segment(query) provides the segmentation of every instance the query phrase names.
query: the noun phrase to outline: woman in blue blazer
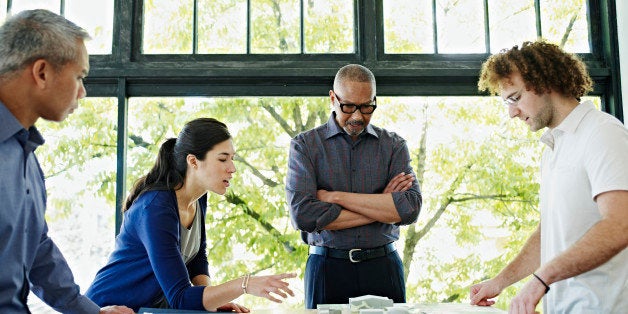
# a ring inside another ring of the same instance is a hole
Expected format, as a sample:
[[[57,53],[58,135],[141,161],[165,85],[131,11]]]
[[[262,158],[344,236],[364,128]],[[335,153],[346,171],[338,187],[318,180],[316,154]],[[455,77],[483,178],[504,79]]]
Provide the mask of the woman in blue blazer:
[[[200,118],[187,123],[177,138],[168,139],[161,147],[156,162],[150,171],[135,183],[124,205],[124,215],[120,233],[116,239],[115,248],[107,264],[97,274],[86,295],[100,306],[123,304],[138,311],[140,307],[154,307],[211,311],[215,310],[249,312],[246,307],[229,302],[245,293],[267,298],[272,301],[281,302],[277,297],[286,297],[293,294],[285,280],[295,274],[282,274],[266,276],[246,276],[214,286],[210,284],[206,251],[206,235],[204,222],[207,208],[207,191],[223,195],[230,184],[231,179],[236,170],[233,160],[235,153],[230,134],[225,124],[211,118]]]

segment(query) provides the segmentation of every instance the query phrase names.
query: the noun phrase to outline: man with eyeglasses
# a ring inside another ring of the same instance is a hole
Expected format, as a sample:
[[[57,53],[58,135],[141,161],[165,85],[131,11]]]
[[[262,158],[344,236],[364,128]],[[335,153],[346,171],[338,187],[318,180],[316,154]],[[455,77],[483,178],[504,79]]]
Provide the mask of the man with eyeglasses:
[[[399,237],[399,226],[414,223],[418,216],[422,201],[419,186],[410,163],[411,159],[405,140],[396,134],[369,124],[376,107],[376,84],[374,76],[370,70],[360,65],[352,64],[342,67],[336,74],[333,87],[329,92],[330,102],[333,109],[328,123],[297,135],[291,142],[286,190],[293,225],[301,232],[302,240],[310,246],[305,273],[305,308],[315,308],[319,304],[347,304],[350,298],[366,295],[376,295],[390,298],[396,303],[405,303],[405,286],[402,262],[393,244]]]
[[[511,118],[517,117],[534,131],[547,128],[540,141],[546,145],[541,162],[541,180],[539,197],[540,223],[517,256],[494,278],[470,287],[471,304],[487,306],[494,304],[493,298],[500,294],[503,289],[525,278],[530,278],[511,302],[509,313],[535,313],[536,306],[543,298],[543,313],[625,313],[628,309],[628,187],[628,129],[614,117],[596,109],[591,101],[580,102],[580,98],[592,89],[592,81],[586,71],[585,64],[574,55],[565,52],[554,44],[539,41],[524,43],[520,48],[516,46],[492,56],[483,65],[478,88],[502,95]]]

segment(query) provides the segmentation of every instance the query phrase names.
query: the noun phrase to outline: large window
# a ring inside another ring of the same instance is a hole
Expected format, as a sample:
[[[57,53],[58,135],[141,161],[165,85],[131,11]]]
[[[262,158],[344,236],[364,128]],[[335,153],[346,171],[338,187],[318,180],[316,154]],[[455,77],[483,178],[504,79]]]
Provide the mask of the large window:
[[[120,208],[130,185],[153,164],[159,145],[168,137],[175,136],[185,122],[199,116],[212,116],[227,123],[235,136],[238,171],[227,197],[211,196],[207,221],[210,268],[216,283],[250,272],[294,271],[301,275],[308,252],[289,222],[284,191],[289,138],[326,121],[331,110],[327,95],[337,68],[348,63],[361,63],[372,69],[378,80],[378,108],[371,123],[402,134],[411,148],[413,166],[420,179],[425,202],[417,224],[402,228],[402,238],[397,243],[407,269],[409,302],[467,301],[469,284],[496,273],[516,253],[538,220],[537,198],[538,133],[532,133],[506,116],[506,110],[496,98],[478,94],[476,86],[480,65],[490,53],[541,36],[583,57],[596,83],[592,98],[598,107],[623,119],[618,77],[614,0],[518,0],[514,1],[384,0],[215,0],[117,0],[85,1],[73,0],[0,0],[0,19],[26,8],[46,8],[63,14],[88,30],[94,38],[88,45],[91,68],[87,83],[88,98],[81,103],[81,109],[62,124],[38,122],[48,143],[38,152],[46,174],[50,197],[47,216],[52,236],[66,255],[84,291],[105,261],[121,220]],[[502,294],[497,305],[504,307],[519,287],[515,286]],[[246,296],[242,302],[263,307],[271,305]],[[302,297],[290,299],[287,306],[302,306]],[[303,292],[300,278],[293,283],[298,294]]]
[[[383,1],[384,35],[385,52],[389,53],[450,54],[496,52],[527,40],[533,40],[539,36],[560,44],[570,51],[581,53],[591,52],[587,13],[587,4],[585,0],[555,1],[518,0],[514,1],[486,0],[482,1],[436,0],[409,1],[401,6],[399,1],[388,1]]]
[[[16,13],[24,10],[33,9],[46,9],[56,13],[62,14],[89,32],[93,39],[86,43],[88,50],[91,55],[112,53],[113,25],[113,15],[114,1],[54,0],[0,0],[0,22],[5,20],[7,14]]]

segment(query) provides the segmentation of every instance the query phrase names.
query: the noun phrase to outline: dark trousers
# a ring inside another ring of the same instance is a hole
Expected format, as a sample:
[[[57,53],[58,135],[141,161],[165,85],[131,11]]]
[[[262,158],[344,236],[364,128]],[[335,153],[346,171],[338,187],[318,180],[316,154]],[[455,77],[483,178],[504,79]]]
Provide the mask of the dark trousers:
[[[405,286],[402,261],[396,251],[389,253],[385,256],[354,263],[347,259],[338,259],[320,255],[310,254],[307,261],[304,280],[305,290],[305,305],[307,309],[316,309],[317,304],[347,304],[350,298],[366,295],[376,295],[390,298],[396,303],[405,303]]]

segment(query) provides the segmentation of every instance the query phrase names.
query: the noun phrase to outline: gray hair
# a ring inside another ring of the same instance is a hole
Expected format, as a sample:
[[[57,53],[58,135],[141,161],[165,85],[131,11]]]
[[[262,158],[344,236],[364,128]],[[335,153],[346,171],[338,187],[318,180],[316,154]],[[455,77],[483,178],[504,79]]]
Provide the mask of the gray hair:
[[[335,91],[339,85],[346,81],[357,82],[371,83],[374,94],[376,90],[376,81],[374,76],[372,72],[367,68],[361,65],[357,64],[348,64],[339,69],[335,77],[333,86]]]
[[[23,11],[9,18],[0,28],[0,78],[20,70],[31,63],[39,59],[44,59],[51,63],[54,68],[58,69],[69,62],[77,59],[80,52],[77,48],[77,41],[91,39],[89,35],[85,30],[61,16],[46,10],[38,9]]]

